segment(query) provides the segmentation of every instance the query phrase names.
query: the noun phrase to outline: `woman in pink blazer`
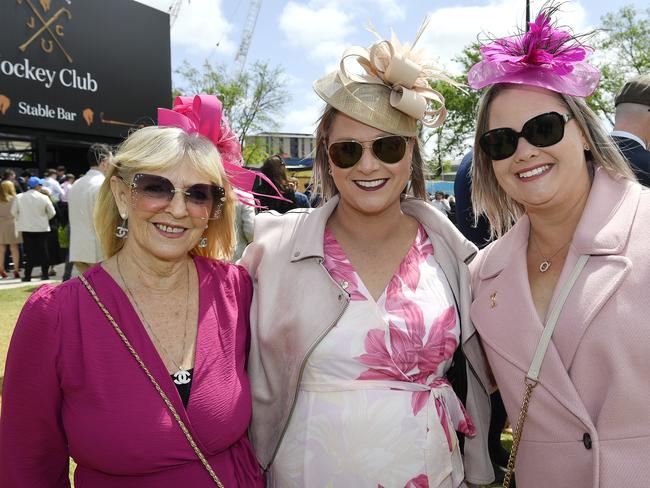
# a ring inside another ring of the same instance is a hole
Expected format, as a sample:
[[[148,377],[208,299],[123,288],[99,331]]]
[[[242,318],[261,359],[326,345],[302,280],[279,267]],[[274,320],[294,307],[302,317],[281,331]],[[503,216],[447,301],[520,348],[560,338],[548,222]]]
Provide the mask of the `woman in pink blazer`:
[[[583,61],[587,51],[551,25],[548,11],[531,24],[530,34],[499,40],[482,48],[484,58],[469,73],[470,86],[477,88],[488,86],[480,101],[473,167],[473,201],[477,214],[486,213],[497,241],[485,248],[471,266],[474,296],[470,314],[478,332],[513,426],[519,417],[527,384],[531,384],[528,415],[523,425],[515,472],[518,485],[526,488],[557,487],[650,487],[650,408],[650,361],[650,301],[646,292],[650,279],[650,192],[637,183],[632,172],[583,98],[595,90],[599,73]]]

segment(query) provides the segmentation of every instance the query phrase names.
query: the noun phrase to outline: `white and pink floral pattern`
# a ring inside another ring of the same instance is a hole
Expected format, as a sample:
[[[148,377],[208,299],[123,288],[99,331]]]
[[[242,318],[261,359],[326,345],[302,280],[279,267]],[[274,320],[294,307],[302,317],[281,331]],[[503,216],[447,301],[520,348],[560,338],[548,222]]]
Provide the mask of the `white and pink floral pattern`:
[[[407,488],[455,488],[462,486],[464,474],[455,430],[471,436],[476,432],[470,418],[445,377],[458,344],[460,331],[454,299],[444,274],[435,259],[434,249],[424,229],[420,227],[415,241],[382,295],[375,301],[350,263],[343,250],[329,230],[324,231],[324,264],[331,276],[350,293],[350,304],[338,323],[315,349],[306,364],[295,409],[270,472],[269,485],[276,488],[311,487]]]

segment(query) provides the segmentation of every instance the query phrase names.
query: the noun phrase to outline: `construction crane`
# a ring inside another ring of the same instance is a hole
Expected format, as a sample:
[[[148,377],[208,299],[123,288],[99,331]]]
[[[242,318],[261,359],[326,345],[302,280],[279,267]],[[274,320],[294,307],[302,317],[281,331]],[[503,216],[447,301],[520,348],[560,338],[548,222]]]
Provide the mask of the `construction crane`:
[[[234,78],[238,77],[242,72],[245,65],[248,52],[262,3],[262,0],[251,0],[247,17],[244,27],[240,44],[234,62]]]
[[[170,17],[170,28],[173,26],[178,17],[179,12],[181,7],[184,0],[175,0],[170,6],[168,10]]]

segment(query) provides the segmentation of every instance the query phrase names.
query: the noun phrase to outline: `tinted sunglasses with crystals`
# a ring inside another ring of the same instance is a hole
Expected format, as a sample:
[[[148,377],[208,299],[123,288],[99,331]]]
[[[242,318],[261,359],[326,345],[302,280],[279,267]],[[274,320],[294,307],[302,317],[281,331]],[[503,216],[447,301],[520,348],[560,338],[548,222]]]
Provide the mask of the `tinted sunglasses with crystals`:
[[[523,125],[521,133],[509,128],[497,128],[484,133],[479,140],[480,148],[493,160],[503,160],[513,155],[516,151],[520,137],[524,138],[531,144],[537,147],[545,147],[553,145],[561,141],[564,135],[564,128],[566,123],[573,118],[573,114],[560,114],[556,112],[550,112],[533,117]]]
[[[217,219],[220,215],[222,206],[225,199],[225,191],[221,186],[210,184],[196,184],[186,188],[175,188],[170,180],[161,176],[142,173],[136,173],[130,183],[119,177],[131,188],[134,206],[139,210],[147,212],[161,212],[168,207],[176,193],[183,193],[187,210],[190,217],[202,219]]]
[[[389,136],[384,136],[368,141],[347,140],[334,142],[328,146],[328,154],[332,162],[337,166],[341,168],[350,168],[360,161],[366,146],[370,145],[372,152],[377,159],[387,164],[394,164],[399,162],[404,157],[407,146],[407,138],[397,135],[391,135]]]

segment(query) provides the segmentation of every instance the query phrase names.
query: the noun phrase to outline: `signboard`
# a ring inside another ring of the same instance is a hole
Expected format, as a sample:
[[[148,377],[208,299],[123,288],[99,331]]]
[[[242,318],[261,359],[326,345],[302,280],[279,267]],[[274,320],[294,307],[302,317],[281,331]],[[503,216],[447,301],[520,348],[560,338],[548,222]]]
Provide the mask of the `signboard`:
[[[167,14],[131,0],[0,0],[0,125],[12,126],[114,137],[124,137],[130,129],[156,122],[156,107],[169,107],[171,103],[171,76],[169,18]]]

